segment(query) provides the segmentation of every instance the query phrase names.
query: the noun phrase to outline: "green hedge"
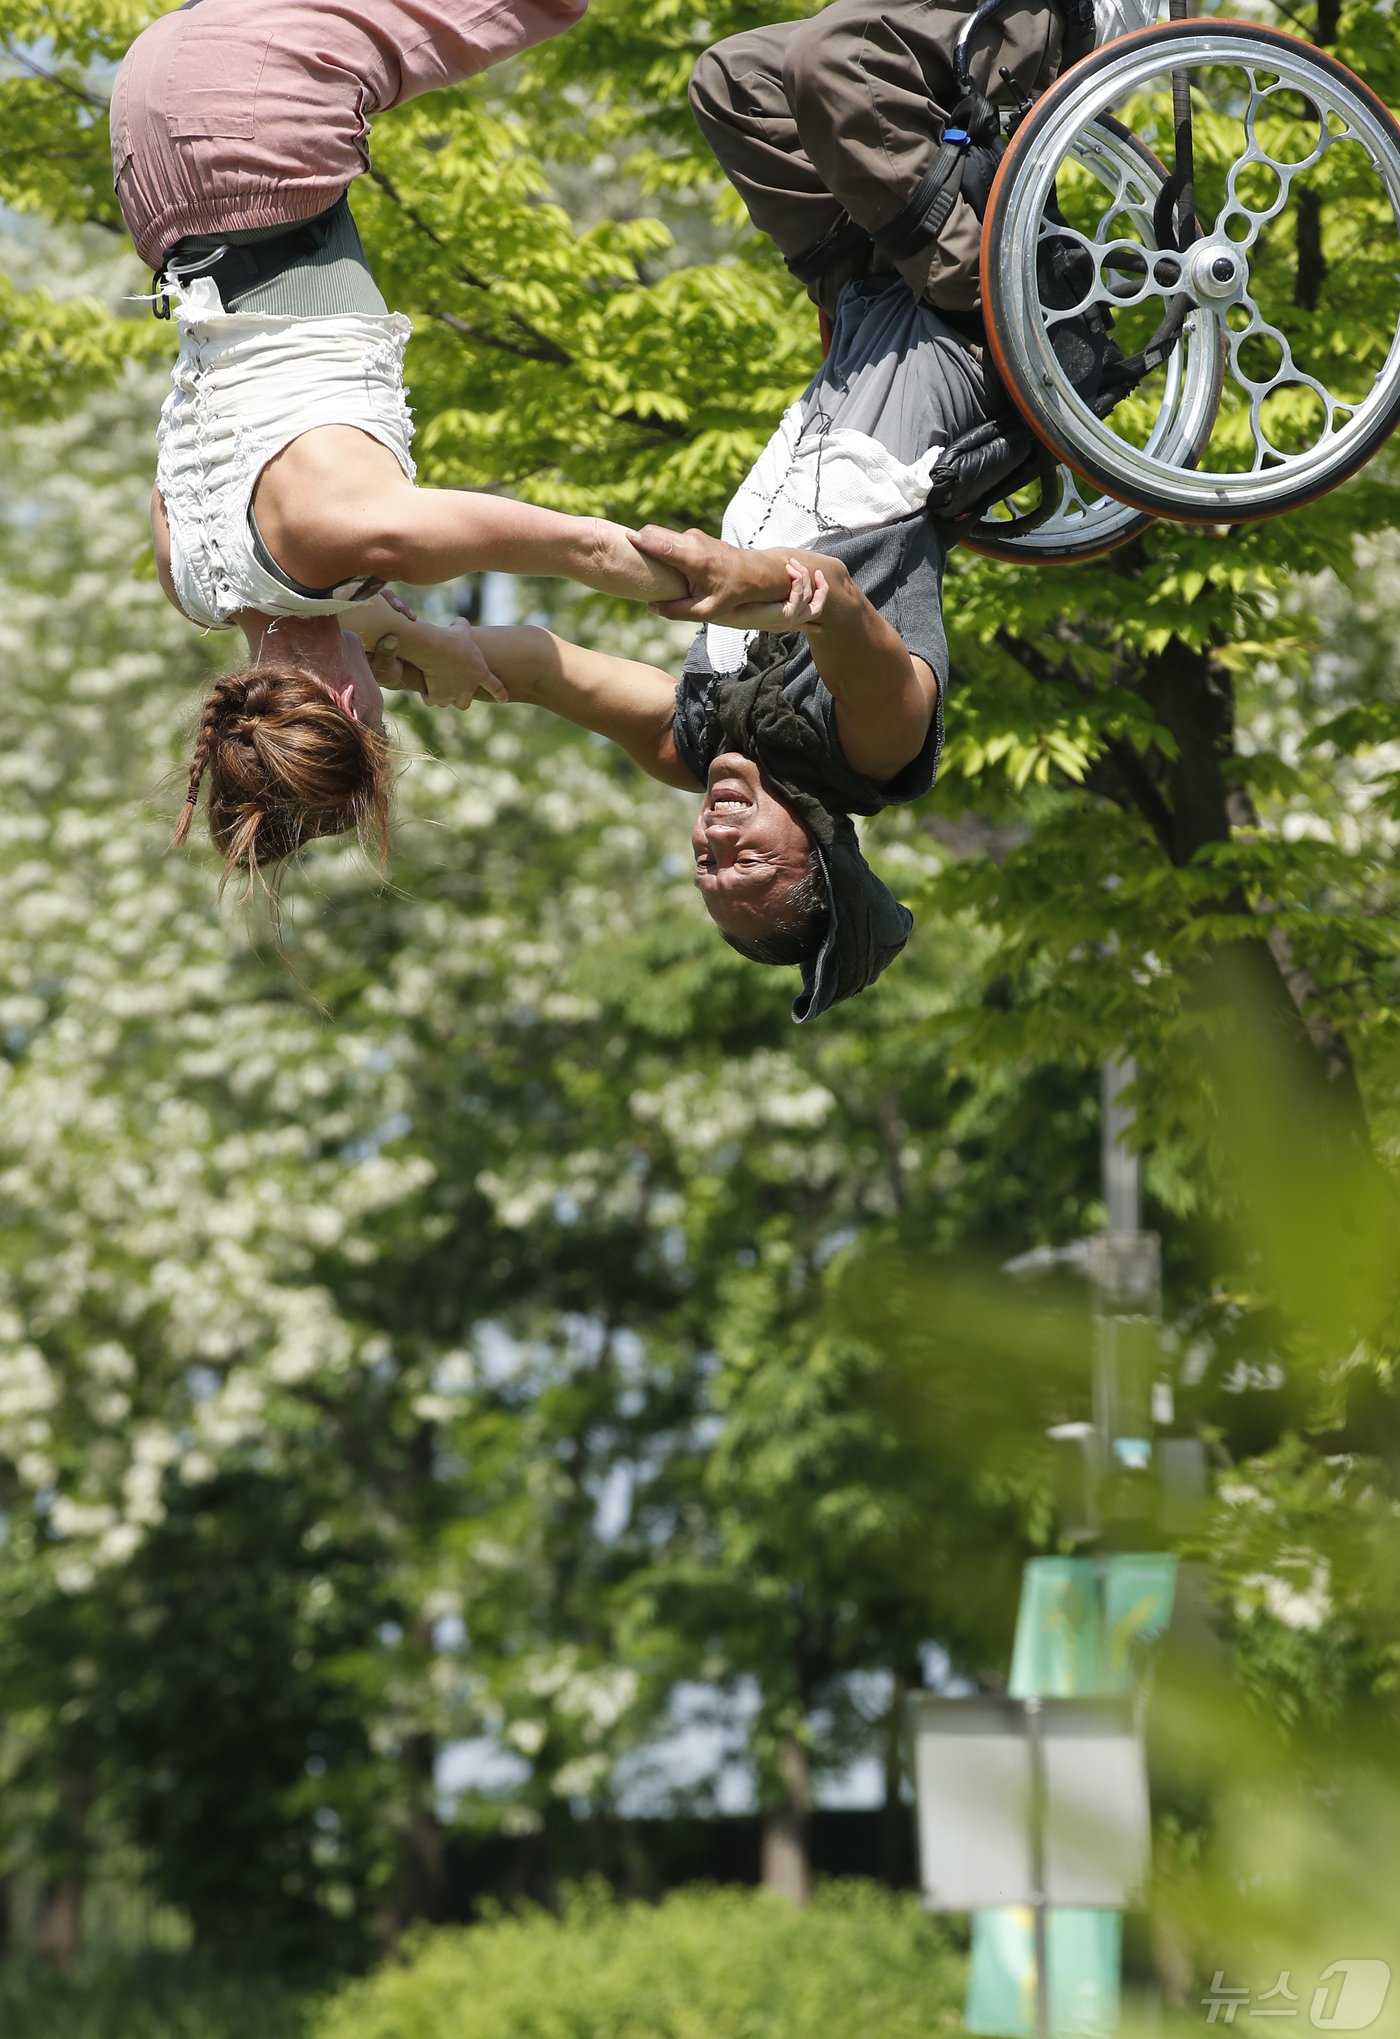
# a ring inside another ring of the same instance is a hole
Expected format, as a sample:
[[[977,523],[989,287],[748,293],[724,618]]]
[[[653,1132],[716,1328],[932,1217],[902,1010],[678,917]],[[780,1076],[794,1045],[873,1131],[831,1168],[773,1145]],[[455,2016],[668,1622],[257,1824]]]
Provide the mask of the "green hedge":
[[[0,1963],[0,2039],[304,2039],[306,2027],[305,1999],[269,1979],[212,1974],[186,1955],[125,1958],[89,1965],[72,1978],[62,1978],[41,1967],[12,1962]]]
[[[387,1967],[336,1996],[313,2023],[314,2039],[848,2039],[929,2039],[957,2030],[965,1967],[946,1930],[923,1914],[915,1899],[849,1881],[823,1887],[805,1911],[761,1892],[723,1889],[679,1891],[656,1906],[616,1904],[595,1890],[574,1896],[562,1920],[540,1911],[420,1935],[404,1965]]]

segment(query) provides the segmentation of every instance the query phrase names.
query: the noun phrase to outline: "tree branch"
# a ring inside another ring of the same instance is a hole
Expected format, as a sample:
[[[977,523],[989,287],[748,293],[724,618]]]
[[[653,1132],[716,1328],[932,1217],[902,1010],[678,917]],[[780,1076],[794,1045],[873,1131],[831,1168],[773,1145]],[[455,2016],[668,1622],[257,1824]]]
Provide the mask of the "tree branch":
[[[1323,248],[1321,202],[1316,189],[1304,187],[1299,189],[1295,232],[1296,250],[1296,269],[1293,296],[1294,305],[1309,312],[1317,309],[1326,275],[1326,260]]]
[[[6,37],[2,45],[5,52],[12,60],[36,78],[51,84],[90,109],[106,114],[109,108],[109,101],[86,90],[61,74],[47,70],[18,48]]]
[[[685,426],[673,420],[641,414],[631,409],[613,414],[619,423],[626,423],[655,436],[670,440],[674,443],[687,443],[692,436]]]
[[[1082,693],[1093,693],[1092,684],[1071,668],[1059,668],[1028,642],[1001,627],[996,633],[993,641],[1007,656],[1020,665],[1039,684],[1070,684]]]
[[[1106,794],[1117,806],[1134,808],[1147,823],[1165,855],[1171,858],[1175,836],[1175,822],[1172,810],[1153,781],[1144,759],[1130,745],[1120,738],[1106,737],[1104,741],[1105,755],[1122,783],[1123,798],[1118,797],[1111,788],[1103,788]]]
[[[429,316],[442,324],[462,338],[510,355],[515,358],[566,367],[572,365],[572,358],[554,344],[541,336],[535,346],[527,346],[477,326],[453,313],[429,307]]]
[[[538,347],[525,347],[463,319],[458,315],[431,307],[429,315],[465,340],[504,352],[516,358],[567,367],[573,365],[572,358],[546,340]],[[673,420],[643,415],[630,408],[613,414],[619,423],[631,425],[652,436],[670,440],[674,443],[686,443],[691,436],[685,427]],[[542,351],[546,346],[553,351]]]
[[[442,239],[412,204],[407,201],[384,173],[371,169],[367,174],[419,233],[425,236],[433,246],[444,253],[448,252]],[[571,365],[572,357],[555,342],[515,312],[507,312],[507,322],[539,349],[548,350],[521,357],[545,360],[562,366]],[[489,293],[493,287],[491,281],[456,263],[453,271],[468,287]]]
[[[1135,807],[1152,830],[1164,852],[1170,857],[1175,834],[1172,810],[1154,782],[1144,759],[1125,739],[1106,736],[1102,739],[1105,753],[1120,778],[1125,797],[1121,798],[1106,786],[1103,793],[1121,807]],[[1070,664],[1057,666],[1034,647],[1004,630],[997,631],[995,642],[1039,684],[1067,684],[1083,695],[1092,696],[1098,690]]]

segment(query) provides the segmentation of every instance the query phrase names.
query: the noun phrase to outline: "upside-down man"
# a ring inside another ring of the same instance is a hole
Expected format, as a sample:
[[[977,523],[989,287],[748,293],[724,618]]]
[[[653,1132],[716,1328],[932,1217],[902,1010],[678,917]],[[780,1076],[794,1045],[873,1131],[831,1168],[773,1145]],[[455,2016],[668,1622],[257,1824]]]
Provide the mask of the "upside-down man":
[[[956,97],[950,51],[965,12],[919,0],[840,0],[811,19],[743,33],[705,53],[694,72],[690,103],[721,166],[831,323],[828,358],[789,412],[725,513],[722,541],[648,528],[635,541],[650,557],[683,572],[691,593],[660,612],[701,624],[678,683],[660,670],[587,650],[530,627],[478,631],[478,652],[511,694],[612,738],[649,774],[671,785],[706,788],[692,835],[698,889],[726,941],[756,961],[800,965],[804,984],[792,1012],[801,1021],[864,989],[903,947],[913,920],[864,861],[850,817],[916,799],[932,788],[941,746],[948,658],[940,608],[947,528],[928,513],[929,493],[941,488],[944,511],[997,477],[984,467],[949,473],[946,451],[989,416],[977,310],[978,217],[991,151],[969,150],[950,189],[937,142]],[[1054,76],[1062,51],[1062,15],[1045,0],[1017,0],[971,41],[973,84],[996,99],[1036,92]],[[470,698],[476,662],[469,635],[405,625],[375,669],[401,683],[400,661],[421,668],[430,699]]]

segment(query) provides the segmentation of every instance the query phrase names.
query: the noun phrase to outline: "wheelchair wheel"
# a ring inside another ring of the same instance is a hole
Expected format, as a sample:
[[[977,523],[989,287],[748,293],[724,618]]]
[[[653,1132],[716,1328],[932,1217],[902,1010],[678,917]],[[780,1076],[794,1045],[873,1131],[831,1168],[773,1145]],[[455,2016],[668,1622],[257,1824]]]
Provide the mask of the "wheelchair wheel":
[[[1072,564],[1112,551],[1131,541],[1156,520],[1149,515],[1096,490],[1062,464],[1056,464],[1049,479],[1054,501],[1047,509],[1041,484],[1033,483],[1023,492],[993,506],[958,532],[957,543],[980,555],[1006,561],[1045,564]]]
[[[1046,484],[1037,482],[1015,496],[994,505],[959,533],[959,542],[975,552],[1000,559],[1062,565],[1097,556],[1129,543],[1154,521],[1152,515],[1102,492],[1061,462],[1052,473],[1053,505],[1045,503]],[[1072,142],[1073,173],[1084,187],[1090,212],[1132,234],[1143,250],[1157,250],[1156,211],[1169,174],[1161,159],[1117,121],[1107,116],[1086,125]],[[1139,416],[1146,442],[1159,457],[1183,468],[1191,465],[1209,440],[1222,389],[1223,353],[1217,337],[1193,334],[1153,384],[1156,417]]]
[[[1055,457],[1110,494],[1150,515],[1217,524],[1277,514],[1307,503],[1358,470],[1400,421],[1400,129],[1377,98],[1335,59],[1289,35],[1240,21],[1190,20],[1146,28],[1109,43],[1073,67],[1033,107],[1007,147],[987,206],[982,253],[983,303],[992,355],[1017,407]],[[1144,234],[1142,214],[1084,172],[1084,138],[1114,110],[1154,155],[1173,162],[1176,138],[1171,85],[1176,72],[1188,80],[1194,137],[1194,215],[1205,224],[1179,253]],[[1052,343],[1059,325],[1098,311],[1125,355],[1148,355],[1173,311],[1183,319],[1175,345],[1123,401],[1101,418],[1066,376]],[[1224,394],[1209,432],[1153,441],[1172,365],[1225,350]],[[1044,215],[1057,198],[1063,222]]]

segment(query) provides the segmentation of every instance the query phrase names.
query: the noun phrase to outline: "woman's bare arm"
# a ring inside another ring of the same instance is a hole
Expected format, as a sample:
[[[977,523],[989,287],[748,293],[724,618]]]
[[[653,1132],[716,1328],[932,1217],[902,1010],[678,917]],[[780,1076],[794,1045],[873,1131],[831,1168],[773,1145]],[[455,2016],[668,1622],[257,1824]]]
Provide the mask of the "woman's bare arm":
[[[568,578],[600,592],[647,602],[669,599],[683,590],[676,572],[636,551],[624,526],[599,518],[572,516],[495,496],[464,491],[414,488],[394,505],[388,529],[373,551],[369,571],[422,586],[476,571]]]
[[[512,700],[539,706],[572,723],[608,738],[648,775],[666,784],[693,790],[697,782],[676,753],[673,735],[676,687],[674,679],[659,668],[575,644],[535,625],[485,628],[477,632],[480,648],[492,670],[505,682]]]
[[[571,578],[602,592],[647,601],[667,600],[686,592],[681,574],[636,550],[625,527],[599,518],[570,516],[483,492],[417,487],[409,481],[388,449],[352,426],[326,426],[303,435],[271,460],[258,479],[253,504],[262,537],[283,571],[307,587],[326,587],[362,575],[426,586],[472,572],[490,571]]]
[[[534,625],[489,626],[471,630],[461,624],[444,631],[419,623],[406,626],[396,617],[394,629],[371,650],[371,665],[382,686],[417,689],[438,705],[465,704],[479,685],[482,664],[505,686],[510,702],[545,708],[562,719],[608,738],[648,775],[666,784],[693,790],[698,783],[680,760],[674,744],[675,681],[659,668],[579,646]],[[411,673],[415,666],[422,675],[422,685]]]

